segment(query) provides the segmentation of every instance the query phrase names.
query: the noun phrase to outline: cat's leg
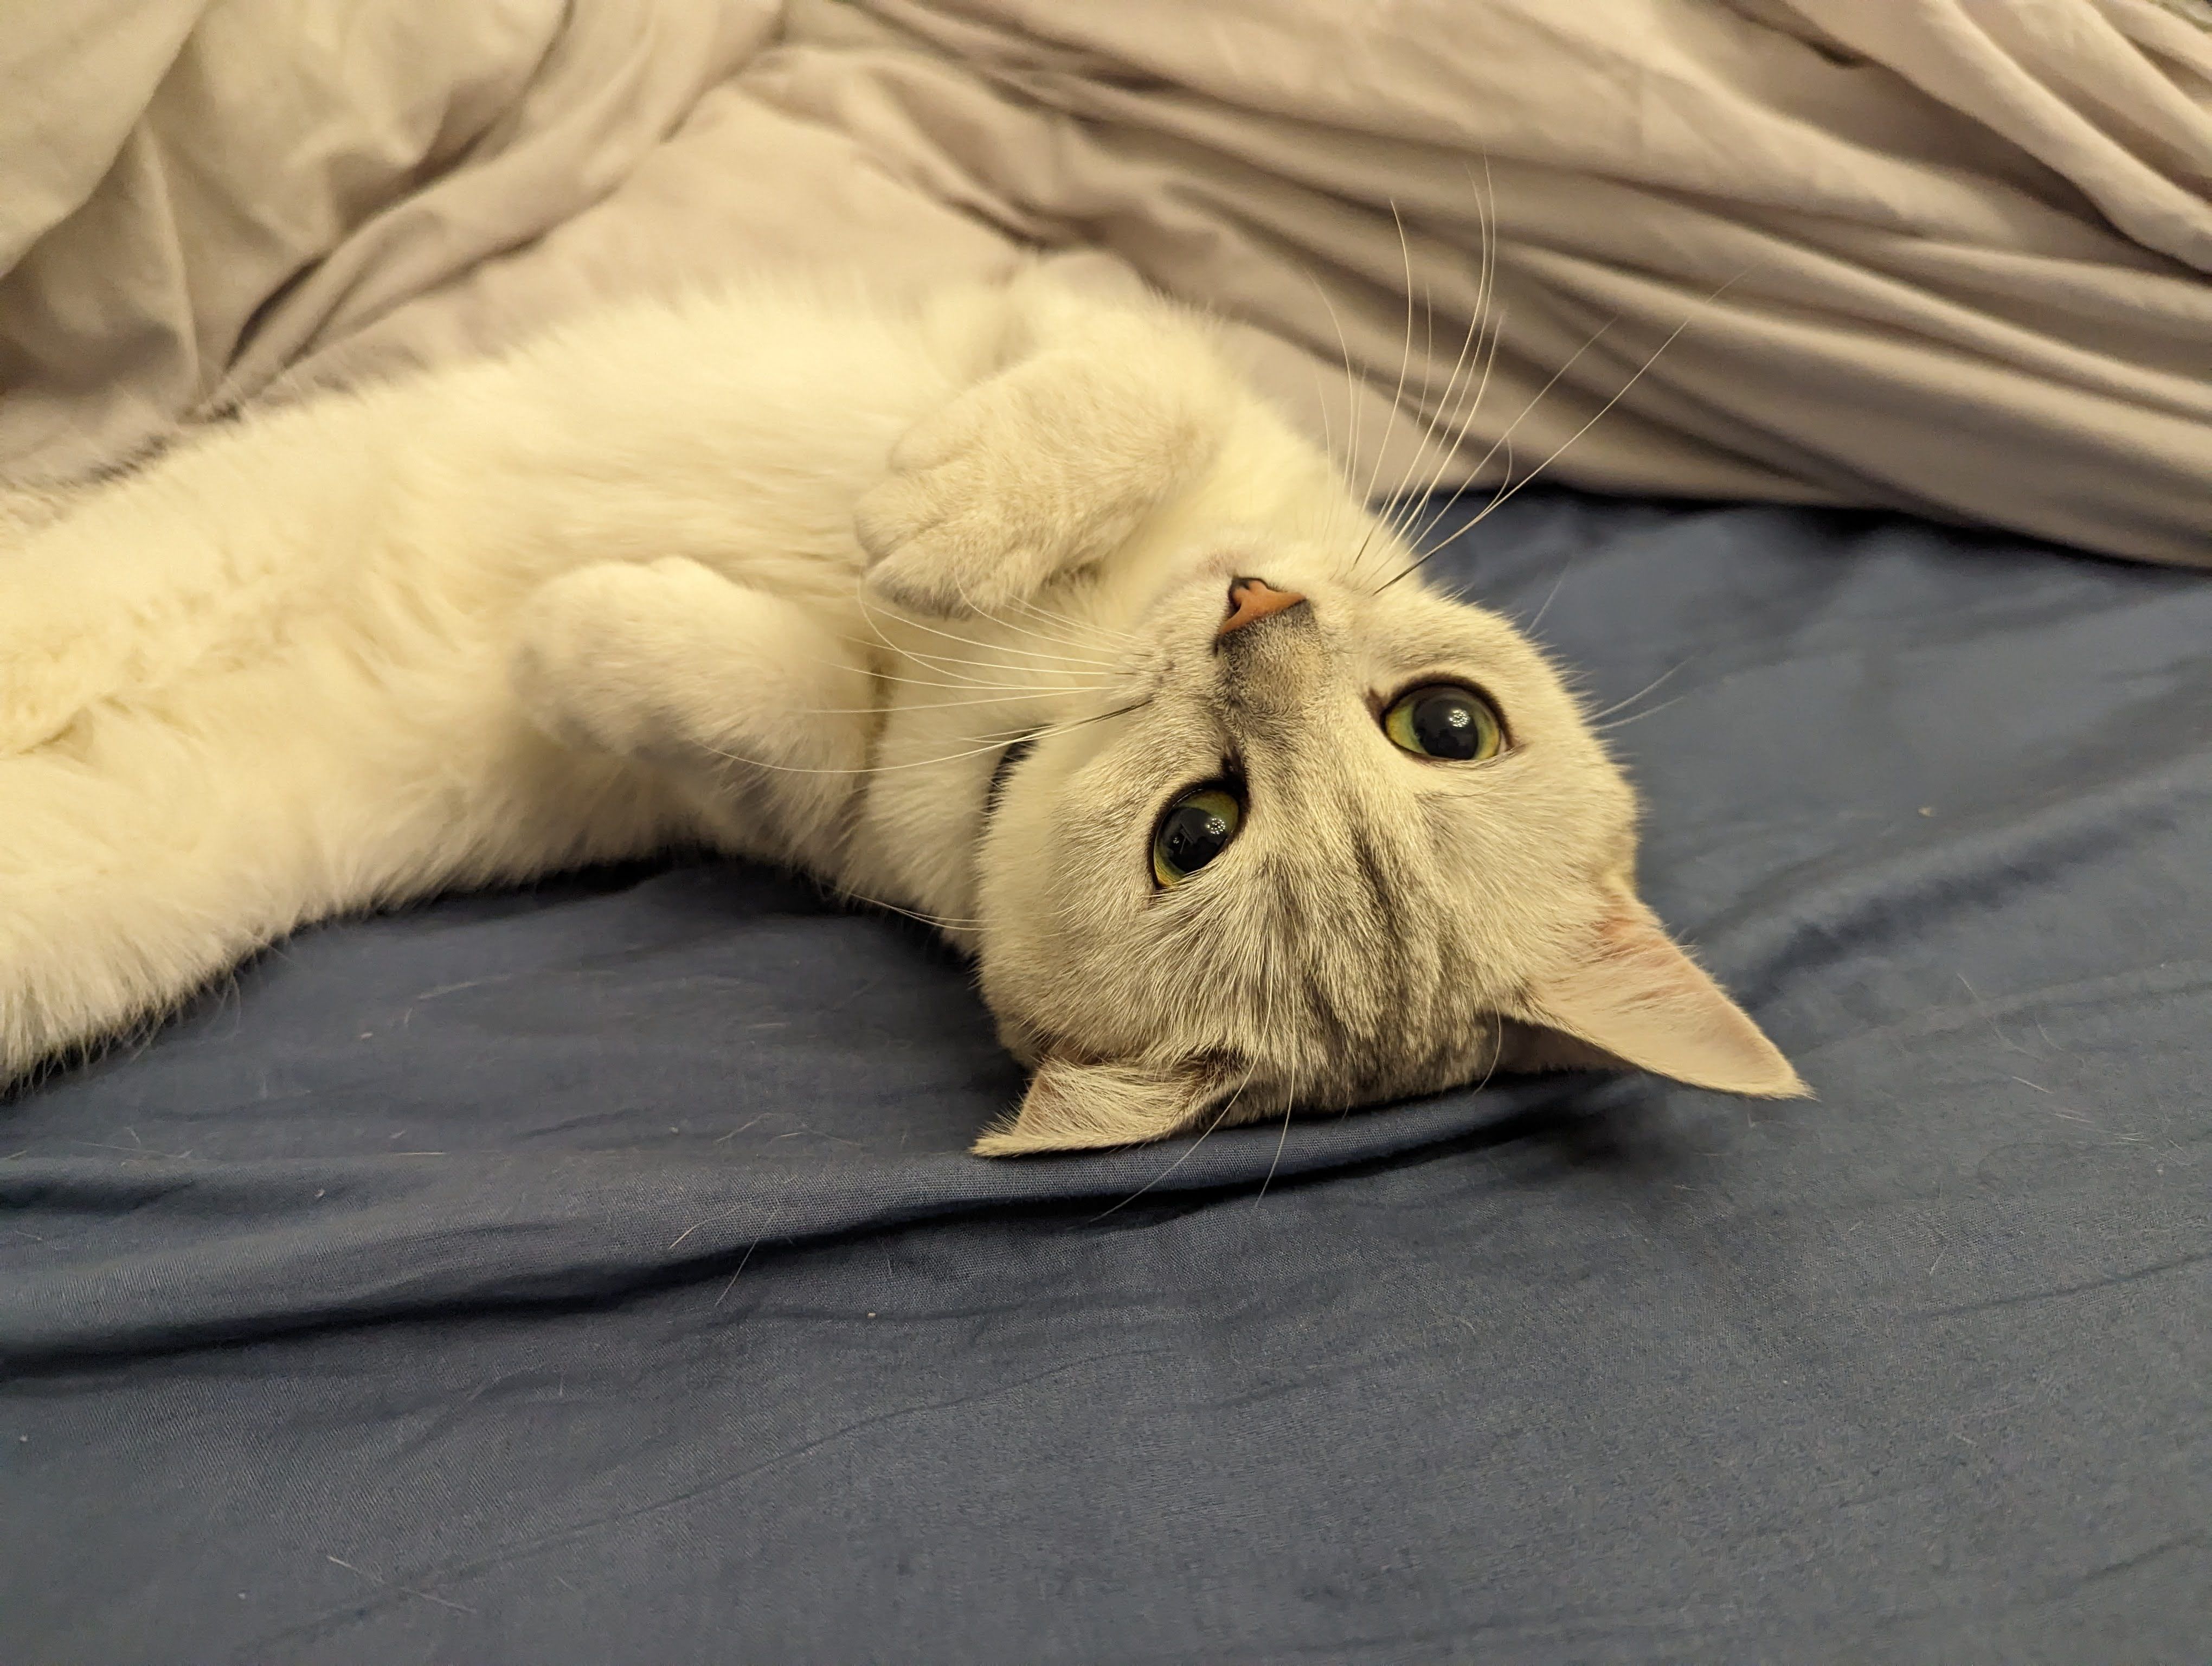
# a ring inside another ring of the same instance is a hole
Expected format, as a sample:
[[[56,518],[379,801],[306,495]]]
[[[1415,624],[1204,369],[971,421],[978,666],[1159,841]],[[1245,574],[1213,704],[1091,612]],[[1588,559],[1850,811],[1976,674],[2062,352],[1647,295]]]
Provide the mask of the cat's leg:
[[[0,756],[28,751],[62,733],[88,707],[121,693],[158,688],[234,640],[264,647],[277,611],[268,605],[268,587],[246,577],[227,586],[218,550],[191,525],[162,525],[137,501],[153,495],[132,481],[83,512],[84,526],[55,526],[0,545]]]
[[[376,531],[391,519],[384,487],[395,434],[408,431],[361,399],[310,403],[203,435],[117,482],[40,504],[19,496],[3,513],[18,530],[0,529],[0,757],[45,745],[104,700],[141,697],[202,675],[268,661],[375,555]]]
[[[690,794],[725,846],[829,872],[866,767],[880,700],[862,654],[806,605],[726,580],[690,559],[669,558],[648,564],[599,563],[544,584],[523,608],[510,673],[530,718],[556,741],[657,765]]]
[[[295,859],[298,842],[291,834],[305,781],[295,749],[266,748],[248,713],[223,701],[193,702],[189,690],[141,709],[95,708],[76,715],[64,739],[0,758],[0,1086],[53,1056],[161,1013],[304,916],[313,885]],[[296,694],[265,677],[251,678],[285,709],[297,709]]]
[[[305,635],[260,665],[184,678],[165,690],[89,707],[55,741],[0,760],[0,1086],[51,1057],[166,1012],[244,958],[302,924],[458,885],[515,879],[579,863],[642,854],[694,824],[687,806],[629,764],[562,752],[523,719],[493,654],[460,657],[434,671],[389,667],[337,632]]]
[[[860,502],[857,533],[872,562],[867,585],[892,603],[926,614],[990,613],[1026,600],[1058,577],[1095,563],[1128,538],[1147,514],[1202,472],[1214,458],[1238,404],[1237,384],[1202,325],[1168,308],[1101,306],[1030,280],[1008,292],[1006,365],[915,426],[892,451],[890,475]]]

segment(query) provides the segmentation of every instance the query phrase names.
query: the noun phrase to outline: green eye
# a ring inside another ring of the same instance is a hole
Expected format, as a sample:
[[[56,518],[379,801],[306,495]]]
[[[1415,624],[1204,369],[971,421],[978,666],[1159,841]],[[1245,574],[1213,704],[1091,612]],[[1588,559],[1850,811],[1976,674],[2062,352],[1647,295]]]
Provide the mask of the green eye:
[[[1383,728],[1388,738],[1403,751],[1419,756],[1455,761],[1482,761],[1498,755],[1504,741],[1503,724],[1495,708],[1481,696],[1461,685],[1437,684],[1416,688],[1401,696],[1383,715]]]
[[[1152,861],[1155,879],[1161,887],[1173,887],[1212,860],[1232,842],[1240,826],[1243,808],[1237,797],[1224,788],[1215,785],[1189,792],[1172,804],[1160,821],[1152,845]]]

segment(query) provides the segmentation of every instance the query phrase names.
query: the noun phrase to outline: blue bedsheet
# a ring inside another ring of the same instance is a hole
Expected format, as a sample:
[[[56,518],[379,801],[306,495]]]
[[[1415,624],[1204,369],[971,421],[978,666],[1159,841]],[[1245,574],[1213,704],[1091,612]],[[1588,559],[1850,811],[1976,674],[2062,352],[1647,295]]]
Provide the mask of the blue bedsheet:
[[[34,1663],[1246,1660],[2185,1662],[2212,1655],[2212,582],[1875,516],[1627,504],[1533,490],[1459,538],[1437,564],[1578,666],[1649,803],[1646,893],[1804,1070],[1818,1102],[1755,1106],[1632,1077],[1527,1079],[1405,1108],[1103,1156],[990,1164],[963,1147],[1019,1089],[957,962],[906,922],[841,910],[796,879],[699,861],[603,873],[303,933],[153,1039],[0,1107],[0,1658]]]

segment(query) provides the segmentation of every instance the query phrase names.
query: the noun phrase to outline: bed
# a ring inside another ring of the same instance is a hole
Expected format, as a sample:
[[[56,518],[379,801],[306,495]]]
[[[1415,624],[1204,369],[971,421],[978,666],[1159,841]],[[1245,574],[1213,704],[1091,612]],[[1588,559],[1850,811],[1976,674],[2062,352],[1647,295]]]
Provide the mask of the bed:
[[[1309,1660],[2201,1660],[2212,1642],[2212,587],[2198,576],[1869,513],[1602,500],[1536,486],[1479,521],[1482,496],[1436,501],[1449,581],[1519,618],[1577,668],[1649,801],[1646,892],[1805,1071],[1817,1101],[1756,1106],[1629,1076],[1524,1078],[1412,1105],[1104,1155],[990,1164],[963,1147],[1019,1088],[958,964],[908,921],[848,909],[775,872],[696,859],[592,873],[303,933],[147,1041],[0,1104],[0,1640],[20,1662]]]
[[[1328,1660],[2198,1663],[2212,1645],[2212,9],[2202,0],[1501,0],[1388,9],[1268,0],[1192,23],[1182,0],[1075,9],[1001,0],[91,0],[23,10],[0,52],[0,547],[95,476],[235,411],[499,348],[586,307],[773,268],[991,280],[1042,252],[1099,282],[1139,278],[1219,314],[1255,380],[1382,494],[1436,483],[1437,572],[1529,626],[1576,670],[1649,802],[1644,890],[1805,1072],[1816,1101],[1750,1105],[1627,1075],[1504,1079],[1425,1103],[1101,1155],[991,1164],[965,1147],[1020,1090],[959,963],[909,921],[845,907],[788,875],[696,857],[582,873],[301,933],[143,1040],[0,1100],[0,1660],[40,1663]],[[1469,445],[1418,453],[1387,394]]]

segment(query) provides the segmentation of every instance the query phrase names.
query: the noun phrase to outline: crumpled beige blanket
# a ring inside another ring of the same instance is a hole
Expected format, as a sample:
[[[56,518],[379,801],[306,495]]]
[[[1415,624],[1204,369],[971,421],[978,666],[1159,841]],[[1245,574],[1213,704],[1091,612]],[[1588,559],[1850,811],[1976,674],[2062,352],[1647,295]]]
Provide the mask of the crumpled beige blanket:
[[[1134,273],[1234,320],[1255,371],[1382,492],[1443,482],[1522,480],[1547,459],[1557,477],[1601,489],[1887,507],[2021,530],[2126,556],[2212,562],[2212,5],[2179,0],[74,0],[9,7],[0,51],[0,480],[53,483],[115,465],[226,409],[498,346],[593,301],[776,267],[860,264],[889,283],[1004,271],[1032,248]],[[1422,423],[1465,438],[1453,456],[1417,449]]]

